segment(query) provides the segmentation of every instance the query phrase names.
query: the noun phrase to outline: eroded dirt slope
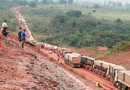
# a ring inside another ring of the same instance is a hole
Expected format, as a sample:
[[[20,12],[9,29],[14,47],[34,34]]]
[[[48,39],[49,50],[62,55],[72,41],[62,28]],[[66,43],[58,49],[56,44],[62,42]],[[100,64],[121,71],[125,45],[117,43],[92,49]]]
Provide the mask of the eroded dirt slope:
[[[122,52],[109,55],[102,58],[103,60],[116,64],[121,65],[128,69],[129,71],[130,69],[130,51],[126,52]]]
[[[64,72],[58,66],[52,62],[44,59],[42,56],[31,49],[27,47],[26,47],[23,49],[18,41],[12,36],[8,38],[8,39],[4,37],[4,39],[2,40],[4,44],[3,47],[0,47],[0,90],[83,90],[88,89],[86,90],[91,90],[95,89],[95,88],[84,86],[83,86],[79,83],[78,83],[70,77]]]

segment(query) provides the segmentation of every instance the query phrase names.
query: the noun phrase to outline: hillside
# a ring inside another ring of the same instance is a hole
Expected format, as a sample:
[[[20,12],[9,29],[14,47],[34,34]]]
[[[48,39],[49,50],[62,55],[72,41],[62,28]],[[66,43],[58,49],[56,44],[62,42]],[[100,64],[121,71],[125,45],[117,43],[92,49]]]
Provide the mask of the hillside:
[[[37,48],[27,44],[25,44],[25,48],[21,48],[21,42],[18,41],[15,29],[13,32],[13,28],[10,27],[9,30],[10,30],[9,37],[6,38],[6,37],[0,35],[0,69],[1,67],[0,74],[0,89],[3,90],[45,90],[53,90],[66,89],[64,90],[73,89],[83,90],[90,89],[99,89],[93,85],[94,84],[88,82],[87,85],[88,83],[87,87],[79,78],[71,72],[64,69],[51,61],[47,60],[48,59],[42,56],[37,50]],[[30,35],[28,29],[27,31],[27,35]],[[21,20],[19,16],[17,19],[20,20]],[[13,8],[11,8],[11,10],[16,10]],[[10,22],[10,26],[14,24],[13,23],[11,24]],[[26,37],[29,38],[31,38],[31,36]],[[9,11],[8,14],[10,15]],[[16,20],[15,23],[17,23]]]
[[[114,9],[103,7],[95,9],[96,8],[84,7],[72,6],[58,5],[52,6],[54,5],[37,5],[37,7],[35,8],[27,7],[23,7],[22,10],[21,10],[29,25],[29,27],[33,33],[34,37],[39,41],[46,42],[55,45],[70,47],[79,48],[89,47],[106,46],[111,49],[114,46],[119,42],[122,41],[130,41],[129,37],[130,35],[129,28],[130,28],[129,24],[130,24],[129,16],[129,12],[124,9],[120,8],[116,8]]]
[[[130,62],[129,58],[130,50],[130,39],[128,38],[130,34],[129,30],[130,26],[129,12],[122,8],[116,8],[112,9],[108,7],[103,7],[97,8],[84,6],[66,5],[45,5],[42,3],[35,2],[31,2],[16,0],[11,1],[7,2],[3,0],[0,3],[0,19],[1,17],[0,24],[6,19],[9,26],[9,36],[6,38],[0,34],[0,90],[104,90],[118,90],[118,88],[114,85],[113,81],[115,76],[105,73],[109,71],[107,67],[102,66],[107,64],[109,62],[121,65],[130,70]],[[17,33],[20,26],[22,29],[26,29],[26,41],[24,49],[21,46],[21,42],[18,41]],[[89,66],[81,61],[82,55],[91,56],[86,59],[90,59],[94,64]],[[67,54],[64,55],[64,51],[60,52],[62,47],[66,47],[65,51],[70,51],[82,54],[81,56],[71,55],[75,53],[73,53],[66,57]],[[108,61],[105,63],[96,66],[95,60],[91,60],[90,57],[94,57],[97,61],[101,61],[97,59]],[[107,46],[109,49],[108,51],[101,51],[97,50],[97,46]],[[59,46],[55,52],[50,53],[50,50],[54,49],[54,45]],[[4,2],[7,6],[3,5]],[[113,64],[109,64],[110,67]],[[110,49],[112,48],[112,53]],[[65,61],[69,61],[68,63]],[[79,64],[78,66],[75,64]],[[115,72],[112,73],[115,74]]]
[[[128,24],[130,23],[129,18],[129,12],[119,8],[119,9],[116,8],[112,10],[109,8],[102,8],[96,9],[95,8],[96,12],[93,12],[93,8],[80,7],[74,6],[70,6],[66,7],[62,5],[58,5],[53,8],[55,6],[49,5],[38,5],[37,8],[26,7],[23,7],[21,11],[26,19],[34,37],[39,41],[46,42],[55,45],[77,48],[81,48],[77,51],[74,48],[73,50],[80,53],[84,55],[86,55],[94,57],[98,59],[100,59],[113,63],[121,65],[127,68],[128,69],[130,69],[129,64],[130,66],[129,59],[129,52],[123,52],[111,54],[109,50],[108,52],[97,51],[97,49],[90,48],[90,50],[86,48],[82,47],[90,47],[105,46],[109,47],[109,49],[113,48],[117,43],[121,41],[125,41],[129,42],[130,41],[128,37],[130,36],[129,28],[130,28]],[[77,10],[82,12],[82,16],[79,17],[75,16],[69,16],[66,14],[72,10]],[[89,12],[91,12],[91,15],[89,15]],[[118,20],[116,19],[121,18]],[[106,13],[109,12],[109,14]]]
[[[125,67],[129,70],[130,70],[130,51],[126,52],[123,52],[112,54],[106,56],[101,58],[101,59],[106,61],[109,62],[116,64],[121,65]]]
[[[3,37],[2,41],[3,41],[2,47],[1,45],[0,49],[0,89],[3,90],[22,90],[22,89],[26,90],[30,89],[37,90],[53,90],[62,89],[64,88],[65,90],[72,89],[85,90],[85,88],[90,89],[88,90],[92,89],[92,88],[97,90],[96,87],[89,85],[86,87],[82,86],[82,84],[74,78],[70,77],[66,71],[63,71],[59,66],[48,60],[45,60],[43,56],[36,52],[36,49],[32,47],[29,44],[29,47],[26,43],[25,49],[21,48],[21,45],[18,40],[17,42],[17,37],[14,35],[10,35],[7,40],[7,38]]]

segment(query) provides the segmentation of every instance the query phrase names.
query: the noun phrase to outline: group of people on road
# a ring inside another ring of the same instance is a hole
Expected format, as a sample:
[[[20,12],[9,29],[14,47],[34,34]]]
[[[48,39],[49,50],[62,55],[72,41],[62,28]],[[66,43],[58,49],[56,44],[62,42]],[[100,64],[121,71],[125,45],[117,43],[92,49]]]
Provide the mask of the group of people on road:
[[[20,26],[20,30],[18,32],[18,38],[21,43],[22,41],[21,45],[23,49],[24,47],[24,45],[26,37],[26,29],[23,30]],[[9,28],[6,20],[2,23],[2,27],[1,32],[3,36],[8,37],[9,31],[8,30]]]
[[[26,35],[26,29],[22,30],[21,26],[18,32],[18,38],[21,43],[22,40],[22,48],[24,48],[24,46]]]

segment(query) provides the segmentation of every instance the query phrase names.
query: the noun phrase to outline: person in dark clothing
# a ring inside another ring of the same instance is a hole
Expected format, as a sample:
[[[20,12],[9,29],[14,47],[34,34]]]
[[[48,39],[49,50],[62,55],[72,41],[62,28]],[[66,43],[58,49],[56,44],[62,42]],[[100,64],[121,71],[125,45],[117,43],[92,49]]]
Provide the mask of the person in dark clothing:
[[[6,37],[8,36],[9,32],[6,31],[6,28],[3,28],[2,34]]]
[[[2,29],[2,34],[7,37],[9,32],[8,32],[7,28],[8,30],[8,24],[7,26],[6,20],[2,23],[2,27],[3,31]]]
[[[18,37],[19,41],[22,41],[22,28],[20,26],[20,29],[18,33]]]
[[[24,28],[24,31],[22,33],[22,48],[24,48],[24,46],[26,35],[26,30]]]

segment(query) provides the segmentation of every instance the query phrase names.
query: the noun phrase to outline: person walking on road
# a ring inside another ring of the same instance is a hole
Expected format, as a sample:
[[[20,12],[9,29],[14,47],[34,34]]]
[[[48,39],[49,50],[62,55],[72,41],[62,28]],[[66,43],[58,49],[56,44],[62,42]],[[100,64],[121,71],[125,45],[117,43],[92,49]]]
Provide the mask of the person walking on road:
[[[22,28],[20,26],[20,29],[18,33],[18,37],[19,41],[22,41]]]
[[[58,60],[59,62],[60,58],[60,54],[57,54]]]
[[[6,22],[6,19],[2,24],[2,34],[7,37],[9,32],[8,31],[8,26]]]
[[[24,31],[22,33],[22,48],[24,48],[24,46],[26,35],[26,30],[24,28]]]

